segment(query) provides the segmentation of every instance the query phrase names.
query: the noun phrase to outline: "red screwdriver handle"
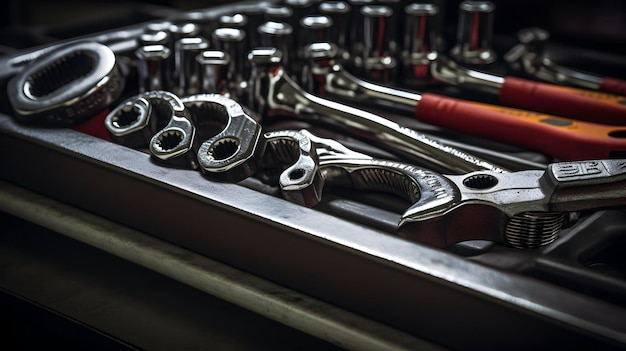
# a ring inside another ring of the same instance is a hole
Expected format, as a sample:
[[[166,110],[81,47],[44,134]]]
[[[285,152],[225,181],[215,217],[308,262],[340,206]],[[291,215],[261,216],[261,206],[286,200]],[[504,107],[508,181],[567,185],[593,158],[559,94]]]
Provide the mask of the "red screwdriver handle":
[[[626,80],[608,77],[604,77],[601,82],[599,86],[599,90],[608,93],[626,96]]]
[[[626,97],[617,95],[538,82],[512,77],[505,77],[505,81],[500,89],[499,98],[502,103],[511,106],[544,113],[597,123],[613,125],[626,125]]]
[[[609,126],[500,106],[467,101],[429,93],[424,93],[415,110],[416,118],[421,121],[469,134],[516,145],[528,149],[542,152],[561,160],[577,160],[609,158],[626,154],[626,127]]]

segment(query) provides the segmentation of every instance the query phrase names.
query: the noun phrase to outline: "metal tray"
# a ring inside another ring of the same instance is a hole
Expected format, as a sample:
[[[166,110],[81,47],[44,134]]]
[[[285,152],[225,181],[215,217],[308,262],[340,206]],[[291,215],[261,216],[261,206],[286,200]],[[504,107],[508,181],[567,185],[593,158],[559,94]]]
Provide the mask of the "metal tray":
[[[444,346],[454,348],[520,348],[562,346],[617,348],[626,346],[626,272],[623,256],[626,249],[626,216],[624,211],[603,211],[586,214],[556,242],[541,249],[522,251],[482,242],[465,243],[446,250],[435,249],[401,239],[393,234],[395,214],[391,211],[371,207],[349,198],[329,197],[319,208],[311,209],[292,204],[266,191],[253,181],[231,184],[208,179],[196,171],[167,167],[153,162],[147,154],[72,130],[41,128],[20,125],[8,114],[0,114],[0,177],[4,180],[140,231],[287,287]],[[41,53],[41,47],[0,60],[0,76],[6,77],[20,68],[20,59]],[[351,214],[365,211],[384,220],[356,221]],[[205,19],[239,8],[229,7],[201,12]],[[106,42],[117,33],[102,33],[94,37]],[[137,33],[137,28],[129,28],[124,34]],[[122,47],[128,41],[115,41]]]

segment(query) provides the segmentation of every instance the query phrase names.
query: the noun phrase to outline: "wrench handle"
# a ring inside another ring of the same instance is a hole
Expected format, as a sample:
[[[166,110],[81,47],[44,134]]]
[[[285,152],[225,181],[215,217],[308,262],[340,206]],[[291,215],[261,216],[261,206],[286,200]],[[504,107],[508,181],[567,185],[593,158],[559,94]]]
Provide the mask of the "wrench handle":
[[[499,99],[503,104],[534,111],[597,123],[613,125],[626,125],[626,97],[601,92],[561,86],[512,77],[506,77],[500,89]]]
[[[609,158],[626,154],[626,127],[609,126],[506,107],[462,100],[434,94],[424,93],[415,110],[415,115],[418,120],[469,134],[513,144],[525,148],[542,152],[562,160],[576,160]]]
[[[603,92],[620,95],[626,96],[626,80],[619,79],[610,77],[604,77],[601,82],[599,86],[599,90]]]

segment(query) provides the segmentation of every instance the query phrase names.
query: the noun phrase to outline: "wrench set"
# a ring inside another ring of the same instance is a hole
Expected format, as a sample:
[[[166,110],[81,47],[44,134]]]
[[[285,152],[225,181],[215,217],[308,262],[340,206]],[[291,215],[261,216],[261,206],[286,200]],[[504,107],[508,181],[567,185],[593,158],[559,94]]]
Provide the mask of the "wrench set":
[[[63,167],[47,169],[42,181],[25,170],[3,170],[2,177],[243,268],[443,344],[456,348],[473,340],[466,335],[456,344],[410,316],[426,306],[421,302],[411,302],[411,294],[430,284],[465,296],[471,290],[489,304],[484,311],[499,311],[499,304],[511,305],[494,314],[519,324],[523,335],[528,316],[554,321],[554,334],[541,335],[545,340],[578,339],[619,345],[626,342],[624,325],[626,289],[624,263],[626,224],[626,80],[561,65],[551,59],[549,32],[537,27],[521,28],[505,53],[494,45],[494,2],[462,1],[458,6],[441,2],[284,0],[259,3],[243,3],[175,14],[170,17],[7,56],[0,61],[8,99],[3,105],[3,163],[18,162],[7,148],[21,147],[23,154],[48,156]],[[407,307],[399,312],[381,287],[353,300],[357,290],[339,293],[350,270],[372,269],[372,276],[396,287],[407,284],[407,292],[396,297]],[[455,43],[447,42],[440,17],[443,9],[458,14]],[[337,263],[322,263],[326,269],[342,265],[324,284],[325,276],[313,268],[324,255]],[[616,309],[618,317],[590,316],[587,309]],[[564,294],[563,301],[552,301],[537,290]],[[81,166],[99,182],[79,181]],[[217,233],[206,234],[201,218],[215,225]],[[254,242],[273,257],[256,266],[265,256],[254,250]],[[72,190],[66,196],[57,188],[67,180]],[[141,218],[157,210],[168,218]],[[457,279],[476,268],[477,277]],[[376,307],[368,306],[379,297],[386,301]],[[291,244],[298,259],[283,250]],[[454,307],[443,315],[455,316]]]

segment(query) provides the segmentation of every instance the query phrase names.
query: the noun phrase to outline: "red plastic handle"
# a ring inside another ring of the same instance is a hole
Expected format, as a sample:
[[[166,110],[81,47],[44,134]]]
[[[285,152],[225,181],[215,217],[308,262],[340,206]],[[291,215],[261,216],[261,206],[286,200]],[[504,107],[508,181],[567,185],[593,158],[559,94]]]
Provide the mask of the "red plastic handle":
[[[110,134],[106,128],[104,122],[110,110],[106,109],[96,115],[74,126],[73,129],[81,132],[87,134],[103,139],[111,141],[112,140]]]
[[[537,82],[513,77],[506,77],[500,90],[499,99],[503,104],[539,112],[597,123],[613,125],[626,125],[626,97],[599,92],[555,85]]]
[[[469,134],[516,145],[527,149],[539,151],[561,160],[579,160],[609,158],[626,154],[626,127],[609,126],[499,106],[461,100],[434,94],[424,93],[415,110],[417,120]]]
[[[599,90],[608,93],[626,96],[626,80],[608,77],[604,77],[602,81],[599,86]]]

